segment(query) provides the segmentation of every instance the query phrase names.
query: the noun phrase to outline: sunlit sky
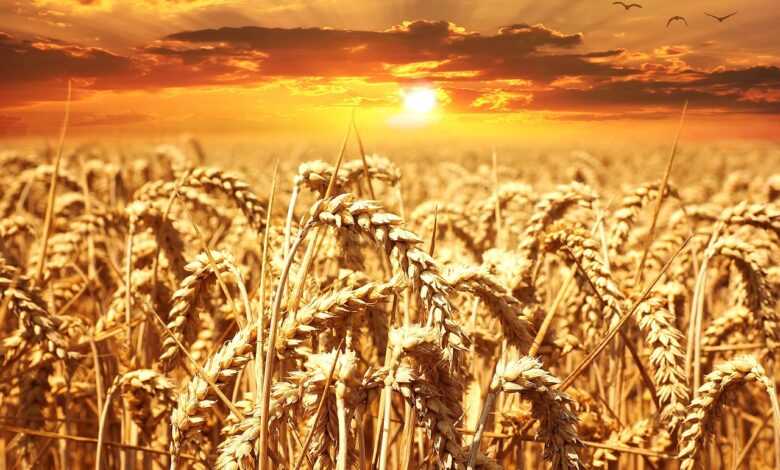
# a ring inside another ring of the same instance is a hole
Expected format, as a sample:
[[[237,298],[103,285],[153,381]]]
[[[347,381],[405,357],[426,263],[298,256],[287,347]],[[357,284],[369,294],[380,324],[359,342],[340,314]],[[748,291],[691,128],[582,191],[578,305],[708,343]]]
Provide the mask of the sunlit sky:
[[[198,133],[276,135],[330,135],[345,129],[354,106],[361,124],[368,132],[427,133],[431,135],[548,136],[602,132],[671,135],[684,100],[690,100],[688,122],[692,134],[708,138],[780,138],[780,44],[776,32],[780,11],[774,0],[708,1],[639,0],[644,8],[627,10],[609,0],[411,0],[309,1],[229,0],[0,0],[0,136],[54,134],[63,114],[68,78],[73,86],[71,130],[76,133],[102,135]],[[724,16],[737,10],[736,15],[721,23],[703,13]],[[690,25],[666,22],[674,15],[684,16]]]

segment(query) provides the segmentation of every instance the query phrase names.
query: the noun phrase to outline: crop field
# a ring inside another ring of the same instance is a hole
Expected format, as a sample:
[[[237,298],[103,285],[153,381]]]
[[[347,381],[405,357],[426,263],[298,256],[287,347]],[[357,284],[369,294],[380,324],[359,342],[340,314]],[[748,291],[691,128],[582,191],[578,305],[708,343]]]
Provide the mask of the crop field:
[[[331,156],[304,154],[296,161],[213,159],[196,139],[120,152],[97,144],[28,150],[6,144],[0,155],[0,327],[0,468],[244,469],[271,468],[399,469],[594,468],[623,469],[770,468],[780,466],[780,411],[776,392],[780,279],[780,148],[769,145],[718,150],[702,145],[650,154],[580,150],[546,155],[505,151],[453,157],[364,154],[362,142]]]

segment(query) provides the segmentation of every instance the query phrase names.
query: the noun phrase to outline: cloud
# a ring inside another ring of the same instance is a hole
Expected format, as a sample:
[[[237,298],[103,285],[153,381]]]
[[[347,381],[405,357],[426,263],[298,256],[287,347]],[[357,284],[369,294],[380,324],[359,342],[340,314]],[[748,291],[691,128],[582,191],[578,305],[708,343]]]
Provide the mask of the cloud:
[[[52,39],[28,40],[17,40],[4,32],[0,37],[0,61],[3,65],[3,72],[0,76],[0,84],[13,84],[21,82],[39,81],[66,76],[73,77],[97,77],[127,73],[130,69],[130,61],[126,58],[111,53],[103,49],[67,44]]]
[[[499,88],[477,89],[468,88],[446,87],[443,91],[446,96],[446,101],[450,109],[459,112],[484,113],[511,112],[527,109],[534,98],[532,93],[522,91],[518,86],[510,89]]]
[[[548,51],[571,49],[583,44],[582,34],[565,34],[540,25],[516,24],[500,28],[495,34],[482,34],[468,31],[450,22],[417,20],[403,23],[383,31],[340,30],[324,28],[281,28],[249,27],[209,29],[177,33],[168,36],[158,45],[146,48],[146,53],[191,64],[198,61],[205,62],[257,54],[260,73],[273,76],[362,76],[376,79],[431,77],[440,80],[520,78],[551,80],[565,75],[585,73],[603,75],[622,75],[627,71],[592,60],[617,55],[619,51],[596,52],[591,54],[556,54]]]
[[[596,109],[606,110],[633,109],[639,108],[652,109],[666,108],[670,109],[679,108],[686,99],[692,108],[701,110],[746,113],[780,113],[780,99],[752,99],[741,92],[740,87],[746,84],[740,81],[732,82],[718,80],[718,74],[708,74],[699,81],[684,83],[656,81],[634,80],[607,82],[588,89],[551,89],[536,93],[532,108],[552,110],[586,111]],[[703,88],[700,83],[720,83],[721,89],[716,92]]]
[[[448,21],[407,21],[381,31],[350,30],[319,27],[304,28],[232,27],[177,32],[138,47],[123,55],[108,50],[39,37],[19,38],[0,31],[0,62],[5,70],[0,76],[0,108],[19,107],[33,102],[64,99],[67,79],[74,79],[76,100],[97,92],[148,91],[176,88],[250,86],[256,88],[276,87],[297,103],[309,103],[313,106],[338,106],[360,102],[365,106],[397,106],[396,99],[356,91],[375,85],[411,86],[423,81],[443,91],[445,110],[467,113],[510,113],[520,111],[548,111],[572,120],[612,119],[626,111],[634,119],[657,119],[665,112],[678,109],[686,98],[696,108],[710,112],[780,114],[780,67],[759,65],[706,67],[689,63],[699,48],[686,44],[660,46],[649,52],[619,49],[587,50],[583,34],[559,32],[542,25],[516,24],[502,27],[491,33],[473,32]],[[82,118],[84,127],[139,122],[150,118],[144,114],[122,113]]]
[[[482,53],[487,52],[506,56],[530,52],[541,47],[571,48],[582,44],[582,34],[568,35],[549,29],[542,25],[517,24],[500,28],[493,36],[468,31],[450,22],[417,20],[406,22],[383,31],[340,30],[327,28],[270,28],[255,26],[187,31],[170,35],[165,39],[193,43],[226,43],[238,47],[272,51],[313,49],[326,52],[355,49],[386,57],[390,63],[395,60],[405,62],[419,61],[430,56],[440,56]]]
[[[690,47],[683,45],[670,45],[668,46],[664,46],[657,48],[653,51],[654,55],[659,58],[666,58],[682,56],[690,53]]]
[[[668,111],[648,111],[646,112],[607,113],[566,112],[562,113],[550,113],[546,114],[546,119],[561,121],[587,122],[598,121],[614,121],[637,120],[660,120],[667,119],[674,116],[679,115],[679,112],[675,113]]]
[[[719,69],[713,72],[705,74],[698,80],[693,83],[694,86],[709,87],[723,87],[742,90],[747,90],[753,88],[769,88],[776,89],[780,88],[780,67],[774,66],[756,66],[743,69],[735,69],[729,70],[723,69]]]
[[[685,74],[667,76],[669,69],[662,68],[665,73],[645,72],[631,77],[597,81],[583,81],[583,77],[556,81],[551,86],[541,87],[526,84],[495,89],[485,86],[473,88],[446,87],[453,109],[464,112],[552,111],[571,114],[556,114],[560,120],[607,120],[624,119],[658,119],[678,111],[683,102],[688,100],[692,108],[704,113],[731,113],[780,114],[780,67],[753,67],[748,69],[718,70],[710,72],[687,70]]]

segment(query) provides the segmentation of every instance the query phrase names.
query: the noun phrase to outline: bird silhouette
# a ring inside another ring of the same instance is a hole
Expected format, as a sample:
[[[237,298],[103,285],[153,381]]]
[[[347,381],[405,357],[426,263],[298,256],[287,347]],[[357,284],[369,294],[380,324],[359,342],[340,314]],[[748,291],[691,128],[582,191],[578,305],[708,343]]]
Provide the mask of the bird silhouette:
[[[617,1],[613,2],[613,5],[618,5],[623,6],[625,10],[629,10],[633,7],[640,8],[641,10],[642,6],[641,4],[635,3],[627,4],[621,1]]]
[[[728,15],[720,17],[715,15],[710,14],[706,12],[704,14],[716,20],[721,23],[728,19],[729,18],[737,14],[736,10],[735,12],[732,13]]]
[[[687,21],[684,17],[680,16],[673,16],[668,20],[666,25],[668,29],[669,26],[670,28],[671,23],[675,21],[680,21],[684,22],[686,26],[688,26],[688,22]]]

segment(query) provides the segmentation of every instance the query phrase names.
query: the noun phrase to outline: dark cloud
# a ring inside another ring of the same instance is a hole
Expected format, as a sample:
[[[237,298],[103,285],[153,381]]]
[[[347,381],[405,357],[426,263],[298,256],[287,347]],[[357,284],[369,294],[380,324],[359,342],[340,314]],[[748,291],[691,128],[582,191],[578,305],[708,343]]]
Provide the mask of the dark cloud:
[[[772,66],[757,66],[744,69],[728,70],[719,70],[705,74],[700,80],[695,81],[692,85],[696,86],[707,87],[711,86],[733,88],[741,90],[746,90],[752,88],[771,88],[780,90],[780,67]]]
[[[591,63],[589,59],[608,57],[617,53],[612,51],[583,54],[554,55],[542,51],[573,48],[582,44],[582,35],[561,33],[539,25],[517,24],[500,28],[495,35],[486,35],[470,32],[444,21],[412,21],[380,32],[306,28],[293,29],[252,27],[210,29],[178,33],[168,36],[162,45],[147,48],[144,52],[170,58],[177,57],[186,63],[217,58],[227,59],[249,52],[260,53],[259,68],[261,73],[268,75],[301,76],[340,76],[359,75],[377,79],[389,79],[388,66],[435,61],[443,64],[431,68],[429,72],[472,72],[482,79],[505,78],[528,78],[548,80],[568,74],[586,73],[616,75],[625,73],[606,64]]]
[[[169,35],[166,39],[192,43],[226,43],[234,46],[269,51],[297,50],[331,54],[335,51],[358,48],[362,48],[368,56],[376,55],[385,58],[387,62],[396,63],[445,58],[450,55],[484,53],[488,52],[501,55],[525,53],[544,47],[570,48],[582,44],[582,34],[568,35],[537,25],[518,24],[500,28],[496,35],[484,35],[467,31],[449,22],[419,20],[404,23],[384,31],[339,30],[324,28],[270,28],[255,26],[188,31]]]
[[[455,59],[437,68],[436,70],[454,72],[474,70],[479,72],[478,77],[483,80],[514,79],[532,80],[544,82],[549,82],[565,76],[614,77],[635,74],[636,70],[614,65],[608,62],[599,62],[591,61],[592,55],[564,54],[530,54],[510,60],[498,60],[494,57],[486,56],[475,56]],[[610,57],[605,53],[599,53],[599,57]]]
[[[130,58],[115,54],[100,48],[82,46],[50,38],[21,39],[0,31],[0,62],[2,69],[0,76],[0,108],[18,106],[40,101],[64,100],[67,95],[67,81],[72,78],[74,85],[73,99],[78,100],[93,89],[113,88],[115,83],[133,83],[138,76],[138,70],[136,62]],[[137,84],[143,89],[143,84]]]
[[[570,89],[562,88],[545,90],[535,93],[535,99],[531,107],[541,109],[585,111],[595,109],[609,109],[613,110],[642,108],[679,108],[686,99],[692,108],[703,110],[721,110],[733,112],[756,113],[780,113],[780,101],[768,99],[752,99],[739,92],[745,84],[741,82],[727,86],[724,81],[719,81],[716,74],[705,76],[700,82],[705,80],[711,83],[722,83],[724,89],[716,92],[701,88],[695,83],[660,81],[630,80],[608,82],[586,89]]]
[[[66,77],[75,78],[91,78],[120,75],[131,72],[131,61],[127,58],[113,54],[102,49],[65,44],[59,41],[44,38],[33,40],[18,40],[3,32],[0,36],[0,61],[3,65],[3,71],[0,75],[0,85],[6,86],[22,83],[37,82]]]
[[[606,80],[589,83],[585,86],[569,87],[565,85],[553,86],[537,89],[528,86],[506,87],[500,90],[490,89],[464,89],[447,87],[446,91],[452,100],[453,108],[462,111],[505,112],[531,110],[536,111],[554,111],[573,115],[560,114],[559,120],[574,120],[658,119],[668,114],[667,110],[677,110],[687,99],[691,108],[708,113],[780,114],[780,95],[777,83],[780,71],[773,67],[756,67],[749,69],[710,72],[694,72],[698,79],[681,81],[671,80],[649,80],[641,75],[628,79]],[[766,93],[750,94],[754,90],[774,90],[776,94]],[[495,107],[484,103],[499,103]]]
[[[692,107],[709,112],[780,114],[780,67],[756,66],[745,68],[706,68],[685,62],[697,54],[689,44],[658,47],[652,55],[623,50],[584,50],[583,35],[562,33],[540,25],[516,24],[499,28],[494,34],[473,33],[446,21],[411,21],[379,32],[320,28],[269,28],[256,26],[179,32],[142,46],[126,57],[103,49],[72,44],[48,38],[16,38],[0,31],[0,108],[18,106],[35,101],[64,99],[67,78],[74,79],[77,99],[97,90],[154,90],[172,87],[227,86],[255,85],[280,78],[323,81],[323,85],[341,78],[355,78],[367,82],[403,83],[421,80],[433,82],[449,94],[449,110],[465,112],[510,112],[522,110],[550,111],[569,120],[616,119],[626,111],[634,119],[657,119],[664,111],[677,109],[686,98]],[[94,126],[142,122],[150,117],[142,114],[123,113],[84,117],[73,125]],[[348,95],[348,100],[369,106],[388,103],[385,97]],[[344,96],[333,97],[333,106],[344,101]]]

